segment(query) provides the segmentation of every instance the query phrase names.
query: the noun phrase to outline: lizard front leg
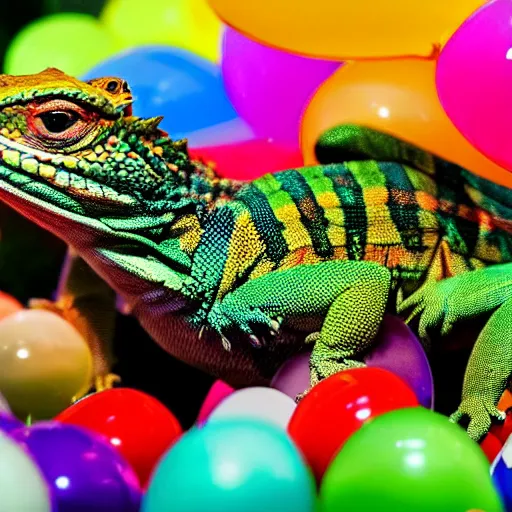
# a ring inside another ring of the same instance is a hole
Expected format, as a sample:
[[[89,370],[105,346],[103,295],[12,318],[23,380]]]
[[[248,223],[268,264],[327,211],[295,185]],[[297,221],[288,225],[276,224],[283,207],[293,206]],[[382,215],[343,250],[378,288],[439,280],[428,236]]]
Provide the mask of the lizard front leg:
[[[414,309],[409,319],[420,316],[419,331],[420,338],[427,338],[429,330],[438,330],[444,335],[448,334],[457,322],[476,317],[482,314],[493,312],[473,347],[464,380],[461,405],[451,417],[452,421],[457,422],[469,416],[468,435],[477,440],[486,434],[491,424],[491,417],[502,419],[504,414],[496,407],[512,372],[512,300],[512,263],[507,263],[472,271],[440,281],[426,284],[400,304],[398,309],[400,313],[412,307]]]
[[[499,307],[492,315],[479,336],[473,348],[466,371],[464,380],[461,404],[458,409],[449,419],[453,422],[458,422],[465,417],[469,417],[468,434],[477,441],[487,433],[491,425],[491,417],[503,420],[505,416],[504,412],[498,410],[497,405],[512,373],[512,297]]]
[[[287,320],[312,317],[320,315],[324,317],[323,325],[319,333],[307,338],[314,343],[310,361],[311,385],[315,385],[318,381],[344,369],[363,366],[363,361],[356,359],[369,349],[377,333],[384,314],[391,282],[390,272],[384,267],[372,262],[336,260],[307,265],[302,265],[286,270],[273,272],[246,283],[214,305],[208,317],[209,324],[222,334],[228,329],[235,327],[253,336],[258,328],[264,327],[270,330],[274,325],[273,321],[277,316]]]

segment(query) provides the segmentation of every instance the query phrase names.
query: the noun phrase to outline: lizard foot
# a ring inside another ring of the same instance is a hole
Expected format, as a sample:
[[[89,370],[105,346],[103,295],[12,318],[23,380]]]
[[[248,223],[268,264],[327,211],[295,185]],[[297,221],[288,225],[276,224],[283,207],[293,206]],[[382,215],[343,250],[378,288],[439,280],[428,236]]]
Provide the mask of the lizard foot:
[[[469,422],[467,430],[469,436],[476,441],[479,441],[483,436],[487,434],[491,426],[491,419],[496,418],[503,421],[505,418],[505,413],[497,409],[492,400],[488,400],[475,397],[468,397],[463,400],[457,411],[450,416],[449,421],[453,423],[458,423],[464,418],[469,418]]]
[[[457,322],[476,317],[483,313],[489,312],[503,304],[506,300],[512,296],[512,288],[510,276],[510,271],[504,270],[502,264],[497,266],[466,273],[438,281],[427,283],[418,290],[397,305],[397,312],[402,313],[411,308],[413,309],[407,320],[408,324],[415,316],[420,316],[418,332],[421,339],[429,339],[428,330],[436,330],[443,336],[448,334]]]
[[[118,375],[111,373],[103,375],[99,375],[95,377],[95,390],[98,392],[113,388],[115,383],[120,383],[121,379]]]

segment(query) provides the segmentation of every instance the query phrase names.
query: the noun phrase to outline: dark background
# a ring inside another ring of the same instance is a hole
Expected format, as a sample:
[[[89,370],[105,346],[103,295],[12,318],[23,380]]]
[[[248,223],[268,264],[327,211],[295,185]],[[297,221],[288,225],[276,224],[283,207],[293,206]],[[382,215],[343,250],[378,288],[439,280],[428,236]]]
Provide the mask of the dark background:
[[[192,424],[213,379],[171,357],[155,344],[133,318],[118,315],[114,350],[117,360],[113,371],[122,377],[122,385],[142,390],[156,397],[171,409],[185,428]],[[0,290],[11,294],[24,303],[31,298],[51,298],[55,290],[66,248],[62,242],[25,219],[4,205],[0,203]],[[459,346],[457,350],[446,350],[447,340],[433,340],[432,366],[436,389],[436,409],[444,413],[452,413],[459,399],[462,377],[469,353],[467,341],[460,349],[461,340],[473,339],[481,325],[468,327],[464,332],[454,332],[451,338],[451,345]],[[59,12],[80,12],[96,15],[100,13],[105,0],[22,0],[18,2],[10,2],[1,8],[3,16],[0,22],[0,57],[1,61],[12,36],[27,23],[43,15]]]

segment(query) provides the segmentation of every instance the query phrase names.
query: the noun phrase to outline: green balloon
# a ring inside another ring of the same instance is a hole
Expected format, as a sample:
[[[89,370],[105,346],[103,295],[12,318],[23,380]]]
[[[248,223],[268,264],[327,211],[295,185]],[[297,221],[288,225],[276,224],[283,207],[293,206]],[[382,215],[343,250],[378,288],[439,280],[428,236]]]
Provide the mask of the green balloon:
[[[5,73],[17,75],[36,73],[48,67],[55,67],[73,76],[79,76],[116,52],[119,48],[118,42],[97,19],[90,15],[77,13],[61,13],[40,18],[24,27],[13,39],[6,52],[4,66]]]
[[[349,439],[330,465],[321,484],[320,495],[320,512],[467,512],[473,509],[489,512],[503,512],[503,507],[491,480],[488,461],[477,443],[471,440],[460,426],[449,423],[447,417],[420,407],[397,410],[380,416],[365,425]]]

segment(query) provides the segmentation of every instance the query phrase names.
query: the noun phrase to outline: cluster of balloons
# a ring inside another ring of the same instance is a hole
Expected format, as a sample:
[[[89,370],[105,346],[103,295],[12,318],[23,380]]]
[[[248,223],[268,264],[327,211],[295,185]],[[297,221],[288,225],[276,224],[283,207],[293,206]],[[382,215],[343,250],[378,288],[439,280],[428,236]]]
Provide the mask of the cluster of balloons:
[[[512,176],[505,170],[512,170],[512,153],[507,137],[507,128],[512,108],[507,89],[512,51],[512,31],[508,22],[512,9],[509,0],[457,0],[447,4],[438,0],[428,2],[395,0],[385,3],[375,0],[365,0],[357,4],[327,0],[298,6],[292,0],[283,0],[277,5],[269,0],[258,0],[243,8],[234,0],[209,0],[210,5],[225,23],[256,41],[299,55],[335,61],[351,61],[321,83],[305,108],[300,130],[305,164],[315,163],[314,147],[319,135],[326,129],[343,122],[369,125],[405,139],[434,153],[468,168],[477,174],[508,187],[512,187]],[[291,95],[296,83],[292,76],[279,84],[278,88],[287,87]]]
[[[426,355],[416,337],[400,319],[386,315],[375,349],[366,356],[366,368],[344,371],[321,382],[297,404],[293,398],[309,387],[308,353],[296,355],[279,369],[269,387],[253,387],[237,390],[217,380],[204,401],[194,426],[185,433],[175,416],[155,398],[130,388],[117,388],[87,395],[69,405],[73,395],[80,396],[91,377],[91,357],[86,344],[70,324],[51,312],[25,309],[5,293],[0,304],[1,368],[0,389],[8,399],[0,398],[0,493],[10,510],[61,511],[91,510],[144,512],[206,510],[273,510],[307,512],[333,512],[345,508],[358,512],[372,509],[415,510],[471,510],[501,511],[512,489],[506,442],[512,430],[512,415],[501,425],[496,425],[479,448],[460,427],[433,411],[433,381]],[[492,478],[488,466],[494,460]]]

